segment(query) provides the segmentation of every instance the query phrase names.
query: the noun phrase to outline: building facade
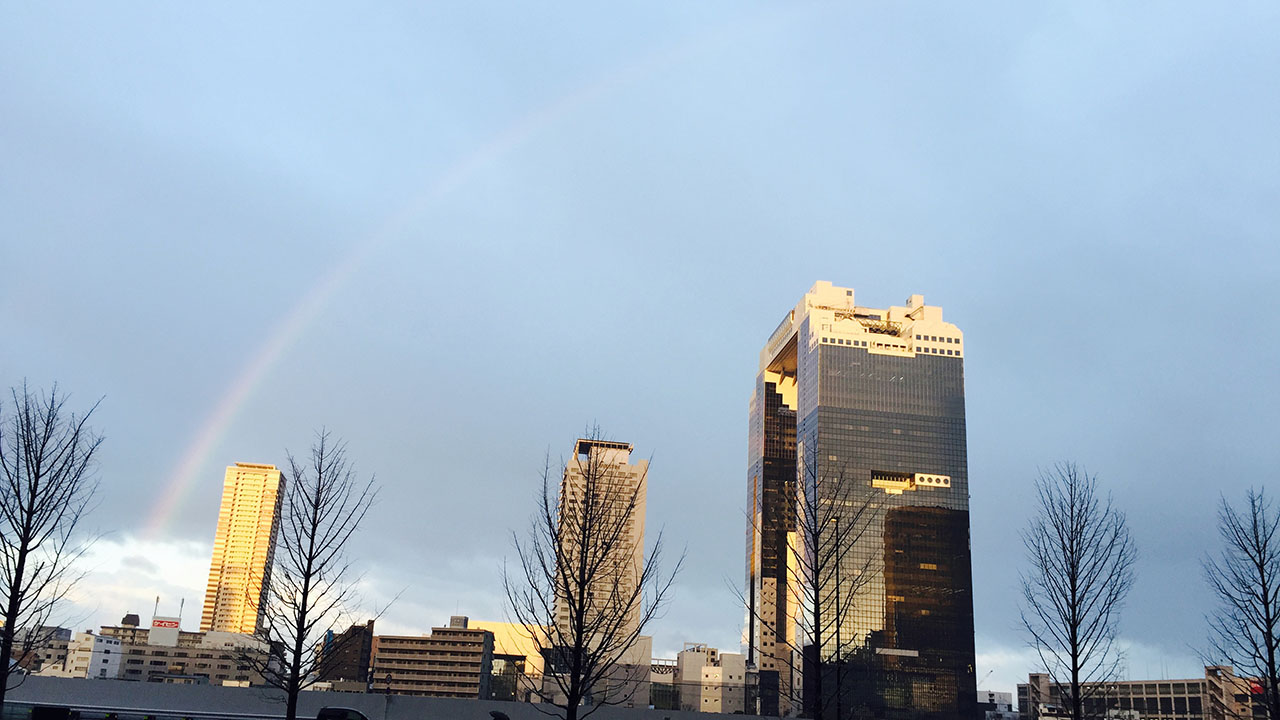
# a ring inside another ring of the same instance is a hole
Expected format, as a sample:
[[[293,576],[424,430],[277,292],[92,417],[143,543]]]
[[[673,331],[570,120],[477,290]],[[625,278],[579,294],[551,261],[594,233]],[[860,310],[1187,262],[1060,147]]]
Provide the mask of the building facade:
[[[734,653],[722,653],[713,664],[704,665],[701,671],[701,699],[698,711],[706,713],[729,714],[747,714],[749,701],[754,698],[749,680],[754,676],[747,671],[744,654]]]
[[[327,632],[318,654],[317,675],[319,681],[329,683],[331,687],[353,690],[358,687],[367,688],[372,659],[372,651],[375,621],[370,619],[364,625],[354,624],[347,630],[341,633]]]
[[[200,628],[202,632],[213,631],[252,634],[258,633],[263,617],[284,491],[281,472],[273,465],[237,463],[227,468]]]
[[[759,668],[760,714],[787,714],[802,696],[808,705],[820,691],[824,702],[887,718],[976,717],[976,699],[962,333],[917,294],[904,305],[881,309],[855,305],[853,290],[819,281],[785,317],[763,348],[750,411],[747,564],[747,661]],[[835,576],[803,578],[797,566],[816,566],[799,524],[801,507],[823,509],[850,540],[824,571]],[[823,631],[816,646],[806,616],[821,616]],[[822,589],[804,592],[802,581]]]
[[[371,692],[414,696],[489,699],[493,659],[494,637],[491,631],[468,627],[468,617],[456,616],[451,618],[448,626],[433,628],[430,635],[414,636],[378,636],[375,643]]]
[[[59,677],[238,686],[261,685],[264,679],[252,666],[266,664],[267,644],[249,635],[220,632],[181,632],[177,617],[152,617],[151,627],[139,627],[136,615],[130,615],[118,626],[102,626],[98,635],[91,632],[75,633],[70,642],[51,635],[50,651],[61,647],[62,663],[46,662],[37,674]]]
[[[586,553],[588,565],[611,568],[614,572],[593,574],[588,580],[587,593],[599,598],[621,598],[628,602],[635,598],[643,564],[648,460],[630,463],[632,444],[596,439],[579,439],[564,470],[559,497],[559,522],[566,539],[562,547],[569,556],[560,567],[574,567],[579,556]],[[641,607],[636,601],[627,607],[603,604],[597,612],[624,614],[616,634],[621,637],[636,633]],[[556,618],[561,637],[573,637],[570,608],[563,597],[556,597]],[[650,657],[623,658],[623,664],[648,666]],[[575,577],[558,579],[557,587],[577,590]],[[583,538],[584,528],[594,529],[601,535]],[[586,621],[589,626],[596,621],[589,617]]]
[[[87,631],[75,633],[67,648],[65,663],[61,672],[53,671],[45,674],[58,675],[67,677],[97,679],[114,679],[118,677],[121,664],[121,644],[118,639],[97,635]]]
[[[631,462],[632,444],[593,438],[577,439],[572,455],[564,466],[557,511],[558,551],[554,627],[544,649],[544,674],[540,696],[553,703],[566,702],[561,684],[570,662],[570,647],[579,639],[588,647],[610,647],[609,670],[588,692],[587,704],[606,703],[626,707],[645,707],[648,703],[653,639],[639,634],[643,602],[641,583],[644,566],[644,538],[648,461]],[[584,574],[571,570],[581,567],[591,568]]]
[[[1259,720],[1266,717],[1265,702],[1261,685],[1255,681],[1235,675],[1233,669],[1227,666],[1206,666],[1204,678],[1148,680],[1125,680],[1086,684],[1085,713],[1087,717],[1130,718],[1134,720]],[[1070,686],[1054,683],[1048,674],[1031,673],[1027,683],[1018,685],[1018,715],[1023,720],[1055,720],[1072,716],[1066,702]]]

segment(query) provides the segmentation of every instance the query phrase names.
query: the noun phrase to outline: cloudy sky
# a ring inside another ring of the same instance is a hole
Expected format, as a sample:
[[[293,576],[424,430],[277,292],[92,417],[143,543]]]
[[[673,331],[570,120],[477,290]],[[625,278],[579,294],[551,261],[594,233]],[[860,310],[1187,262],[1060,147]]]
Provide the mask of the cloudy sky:
[[[1127,511],[1143,556],[1122,628],[1132,677],[1197,675],[1208,601],[1197,563],[1214,541],[1214,503],[1275,480],[1280,324],[1275,310],[1280,214],[1280,7],[1270,3],[767,4],[735,2],[527,5],[504,3],[378,4],[0,3],[0,382],[68,389],[78,409],[104,397],[94,423],[105,434],[93,572],[67,622],[89,627],[159,607],[197,625],[224,468],[235,461],[283,463],[323,425],[345,439],[360,473],[375,474],[384,491],[355,547],[370,607],[406,589],[379,625],[384,632],[420,632],[456,613],[500,620],[499,576],[512,531],[526,527],[545,454],[559,457],[591,422],[652,458],[647,529],[689,552],[667,615],[653,629],[656,651],[670,655],[686,640],[737,648],[742,614],[731,588],[743,571],[747,406],[760,347],[786,311],[818,278],[856,288],[860,304],[886,307],[919,292],[965,332],[979,685],[1007,691],[1033,667],[1016,619],[1020,540],[1038,469],[1067,458],[1086,465]]]

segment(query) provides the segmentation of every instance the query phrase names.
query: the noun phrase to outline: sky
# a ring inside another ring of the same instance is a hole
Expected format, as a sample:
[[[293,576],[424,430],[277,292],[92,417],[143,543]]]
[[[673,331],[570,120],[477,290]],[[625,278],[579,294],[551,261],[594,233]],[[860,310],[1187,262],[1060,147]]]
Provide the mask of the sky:
[[[699,641],[733,652],[740,644],[748,404],[761,345],[816,279],[855,288],[859,304],[885,308],[919,292],[964,332],[979,687],[1008,692],[1036,666],[1017,618],[1021,543],[1038,471],[1066,459],[1086,466],[1126,513],[1142,556],[1120,628],[1131,678],[1198,677],[1210,603],[1199,562],[1215,545],[1215,504],[1275,482],[1280,322],[1274,308],[1280,249],[1280,7],[1269,3],[732,3],[502,3],[0,3],[0,384],[63,388],[103,433],[95,544],[66,622],[91,628],[155,608],[197,626],[225,466],[305,454],[320,427],[344,439],[357,471],[383,489],[352,549],[368,610],[402,593],[377,624],[381,633],[421,633],[457,614],[502,620],[501,568],[531,517],[545,459],[562,457],[593,424],[650,460],[647,532],[688,553],[665,616],[652,627],[656,655]]]

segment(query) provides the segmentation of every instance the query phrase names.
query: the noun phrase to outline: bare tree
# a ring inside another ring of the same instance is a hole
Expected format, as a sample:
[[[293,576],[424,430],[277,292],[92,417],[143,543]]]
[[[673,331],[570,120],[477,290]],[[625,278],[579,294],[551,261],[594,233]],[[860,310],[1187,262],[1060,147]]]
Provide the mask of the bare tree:
[[[346,623],[358,579],[344,551],[378,494],[373,478],[361,482],[347,459],[345,443],[333,439],[327,430],[318,431],[308,459],[302,463],[289,454],[279,532],[261,615],[260,639],[270,646],[266,656],[246,651],[241,658],[261,674],[267,684],[285,691],[287,720],[296,719],[298,693],[314,683],[322,660],[323,634]]]
[[[1023,535],[1029,569],[1021,575],[1022,600],[1021,619],[1050,679],[1059,689],[1073,720],[1083,720],[1101,702],[1106,682],[1116,678],[1122,658],[1114,646],[1116,624],[1125,597],[1133,584],[1137,550],[1130,535],[1124,513],[1115,508],[1110,497],[1099,497],[1096,477],[1068,461],[1041,473],[1036,482],[1039,508]]]
[[[103,439],[86,425],[97,404],[79,417],[65,408],[66,396],[55,385],[46,396],[34,393],[25,384],[11,390],[13,406],[8,417],[0,416],[0,587],[4,625],[0,632],[0,709],[3,705],[13,659],[25,656],[49,639],[47,625],[56,605],[65,598],[80,577],[73,565],[88,547],[78,541],[80,525],[98,487],[92,473],[96,453]]]
[[[1242,675],[1250,676],[1262,685],[1268,719],[1280,720],[1280,513],[1263,491],[1250,489],[1246,498],[1247,506],[1239,511],[1222,498],[1218,516],[1218,527],[1223,543],[1221,555],[1204,559],[1202,565],[1204,574],[1218,601],[1217,613],[1209,617],[1209,648],[1215,662],[1232,665]]]
[[[869,488],[858,487],[843,469],[824,474],[813,449],[805,452],[798,475],[804,478],[787,507],[794,518],[794,530],[784,563],[788,563],[790,579],[780,601],[796,611],[781,613],[794,621],[794,627],[780,627],[775,603],[751,603],[741,594],[752,622],[762,625],[772,638],[770,648],[756,648],[779,672],[779,698],[804,709],[807,715],[818,719],[851,717],[856,708],[846,704],[845,669],[855,658],[862,639],[842,631],[861,593],[880,565],[877,555],[860,556],[852,551],[869,530],[878,506]],[[761,518],[750,518],[752,533],[766,533]]]
[[[543,698],[558,707],[558,716],[570,720],[585,718],[601,706],[622,704],[630,700],[640,680],[648,680],[650,658],[630,658],[645,628],[657,617],[668,599],[682,556],[668,574],[661,570],[665,539],[659,531],[646,554],[642,537],[648,462],[627,464],[631,445],[605,440],[598,427],[577,441],[573,457],[559,465],[559,477],[554,477],[550,459],[545,463],[537,509],[527,536],[512,534],[519,565],[504,568],[503,583],[514,621],[524,626],[544,659]]]

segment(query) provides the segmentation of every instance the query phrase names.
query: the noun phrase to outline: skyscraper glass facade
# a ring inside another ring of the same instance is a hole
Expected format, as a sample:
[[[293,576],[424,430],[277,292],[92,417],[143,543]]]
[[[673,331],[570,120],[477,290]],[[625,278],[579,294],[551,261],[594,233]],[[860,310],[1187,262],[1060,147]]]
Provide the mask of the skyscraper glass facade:
[[[976,709],[962,342],[962,333],[914,295],[906,306],[883,310],[854,306],[852,290],[819,283],[807,294],[766,345],[752,405],[749,482],[753,515],[749,549],[748,650],[759,667],[763,712],[786,712],[788,704],[812,708],[820,691],[824,713],[895,718],[973,717]],[[791,556],[820,547],[839,547],[833,562],[815,563]],[[842,528],[847,543],[806,543],[805,533],[833,532],[825,527]],[[794,521],[797,506],[827,513],[822,526]],[[822,618],[818,642],[805,630],[814,616]],[[776,681],[777,706],[764,697]],[[798,625],[789,643],[780,634]],[[806,594],[796,583],[813,584]],[[807,675],[822,671],[821,682]]]

